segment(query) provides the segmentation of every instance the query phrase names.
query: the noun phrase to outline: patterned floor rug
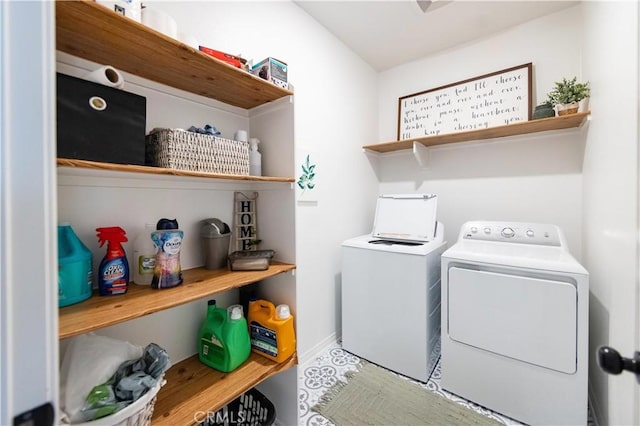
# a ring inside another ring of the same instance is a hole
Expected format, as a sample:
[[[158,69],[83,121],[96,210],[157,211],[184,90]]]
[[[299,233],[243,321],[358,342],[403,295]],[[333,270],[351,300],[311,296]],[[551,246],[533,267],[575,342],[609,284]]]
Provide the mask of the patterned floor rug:
[[[340,381],[325,393],[312,410],[331,420],[335,425],[424,425],[428,426],[455,425],[462,426],[471,425],[488,426],[499,425],[499,423],[489,418],[427,390],[403,377],[391,374],[386,370],[371,363],[365,363],[359,370],[346,373],[346,382]]]

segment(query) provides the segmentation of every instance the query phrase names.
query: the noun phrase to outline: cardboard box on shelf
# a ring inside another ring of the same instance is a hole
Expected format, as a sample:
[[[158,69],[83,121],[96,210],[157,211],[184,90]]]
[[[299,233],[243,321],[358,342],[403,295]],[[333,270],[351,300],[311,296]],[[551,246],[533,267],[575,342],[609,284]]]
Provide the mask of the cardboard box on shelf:
[[[213,49],[205,46],[200,45],[199,50],[208,55],[225,62],[238,68],[245,69],[246,71],[246,62],[247,62],[244,58],[234,55]]]
[[[276,85],[286,89],[288,88],[287,70],[288,72],[287,64],[281,61],[271,57],[268,57],[251,68],[251,73]]]

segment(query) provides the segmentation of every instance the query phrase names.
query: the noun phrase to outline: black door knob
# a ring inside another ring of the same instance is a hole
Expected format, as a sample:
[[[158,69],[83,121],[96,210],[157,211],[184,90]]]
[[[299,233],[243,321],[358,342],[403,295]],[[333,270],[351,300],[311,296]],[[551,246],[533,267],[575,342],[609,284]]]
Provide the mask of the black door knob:
[[[627,358],[621,357],[619,353],[614,349],[610,347],[603,346],[598,349],[598,363],[601,369],[610,374],[619,374],[624,370],[625,370],[635,373],[640,382],[640,352],[635,351],[634,358]]]

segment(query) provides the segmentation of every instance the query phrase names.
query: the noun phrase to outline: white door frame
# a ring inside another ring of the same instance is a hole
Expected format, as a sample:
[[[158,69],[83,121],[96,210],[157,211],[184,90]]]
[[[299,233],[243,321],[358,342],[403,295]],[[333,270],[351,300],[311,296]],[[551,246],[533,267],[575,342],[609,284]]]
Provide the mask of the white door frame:
[[[56,408],[58,399],[57,243],[56,232],[57,215],[55,149],[55,3],[47,1],[0,1],[0,425],[13,424],[16,416],[48,402]]]

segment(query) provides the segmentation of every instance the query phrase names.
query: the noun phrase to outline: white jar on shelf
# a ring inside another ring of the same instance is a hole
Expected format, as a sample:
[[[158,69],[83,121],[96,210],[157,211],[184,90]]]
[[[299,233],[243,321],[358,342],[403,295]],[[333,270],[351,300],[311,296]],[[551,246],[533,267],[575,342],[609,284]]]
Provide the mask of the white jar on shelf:
[[[258,150],[258,145],[260,142],[260,140],[256,138],[251,138],[249,141],[250,145],[249,158],[249,174],[252,176],[262,176],[261,165],[261,154]]]

